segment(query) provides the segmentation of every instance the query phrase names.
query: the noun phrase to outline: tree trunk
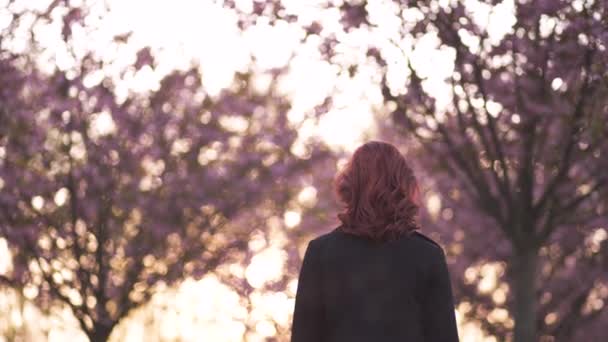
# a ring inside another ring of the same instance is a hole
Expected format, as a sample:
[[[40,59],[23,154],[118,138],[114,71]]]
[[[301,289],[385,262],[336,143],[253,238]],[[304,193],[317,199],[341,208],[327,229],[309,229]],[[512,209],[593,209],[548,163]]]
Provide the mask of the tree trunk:
[[[533,342],[537,341],[537,328],[536,323],[537,319],[536,274],[538,267],[538,252],[536,248],[527,248],[522,250],[515,249],[515,254],[513,257],[513,272],[512,277],[514,292],[514,310],[513,312],[515,324],[514,331],[514,342]]]
[[[94,328],[88,335],[90,342],[107,342],[113,328],[112,326],[96,325],[95,324]]]

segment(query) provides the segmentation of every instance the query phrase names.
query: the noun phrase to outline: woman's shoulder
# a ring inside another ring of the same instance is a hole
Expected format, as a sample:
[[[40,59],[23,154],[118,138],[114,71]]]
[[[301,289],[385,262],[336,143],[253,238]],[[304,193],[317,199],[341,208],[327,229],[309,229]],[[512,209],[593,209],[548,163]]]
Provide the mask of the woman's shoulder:
[[[313,242],[317,244],[321,244],[326,242],[327,241],[332,240],[337,238],[340,234],[339,229],[338,231],[339,226],[337,226],[324,233],[322,233],[317,236],[310,241]]]
[[[317,247],[323,249],[325,248],[320,246],[325,246],[335,244],[340,244],[341,241],[352,239],[356,239],[357,237],[352,236],[349,234],[344,233],[339,230],[340,226],[335,226],[327,231],[318,235],[310,240],[309,244],[314,245],[313,249]]]
[[[442,248],[435,240],[434,240],[428,236],[422,233],[417,230],[416,230],[412,232],[412,236],[416,239],[417,239],[434,247],[435,248],[443,249]]]
[[[437,242],[435,240],[424,234],[416,231],[412,234],[414,239],[416,239],[419,243],[417,244],[423,248],[418,248],[418,249],[430,265],[437,266],[445,263],[446,255],[442,246]]]
[[[317,236],[310,241],[310,243],[319,246],[330,244],[334,241],[335,242],[345,240],[362,240],[367,241],[367,239],[343,232],[339,228],[341,226],[336,226],[328,231]],[[418,246],[431,251],[432,254],[443,254],[443,249],[439,243],[427,235],[416,230],[406,235],[405,240],[415,241]]]

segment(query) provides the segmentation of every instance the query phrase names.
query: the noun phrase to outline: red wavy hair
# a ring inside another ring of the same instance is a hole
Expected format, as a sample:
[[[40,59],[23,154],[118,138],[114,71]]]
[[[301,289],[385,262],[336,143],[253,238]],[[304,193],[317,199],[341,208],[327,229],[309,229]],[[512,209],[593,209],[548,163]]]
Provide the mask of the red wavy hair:
[[[333,189],[338,198],[345,206],[344,210],[337,215],[342,224],[338,230],[348,233],[369,238],[376,241],[394,240],[401,236],[420,228],[416,218],[419,207],[418,198],[419,190],[417,181],[411,169],[405,159],[396,147],[390,143],[379,141],[370,141],[357,148],[352,156],[343,169],[338,172],[334,178]]]

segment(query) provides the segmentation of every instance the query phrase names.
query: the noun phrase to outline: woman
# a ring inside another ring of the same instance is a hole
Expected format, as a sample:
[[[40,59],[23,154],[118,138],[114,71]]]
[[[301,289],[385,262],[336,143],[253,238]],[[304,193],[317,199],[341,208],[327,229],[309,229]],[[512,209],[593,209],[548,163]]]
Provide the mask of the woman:
[[[412,171],[399,151],[390,143],[371,141],[359,147],[345,167],[334,179],[334,190],[346,209],[337,216],[342,223],[333,230],[310,241],[306,250],[299,276],[292,326],[291,342],[428,342],[458,341],[452,291],[444,253],[441,247],[431,239],[415,231],[420,228],[416,222],[418,186]]]

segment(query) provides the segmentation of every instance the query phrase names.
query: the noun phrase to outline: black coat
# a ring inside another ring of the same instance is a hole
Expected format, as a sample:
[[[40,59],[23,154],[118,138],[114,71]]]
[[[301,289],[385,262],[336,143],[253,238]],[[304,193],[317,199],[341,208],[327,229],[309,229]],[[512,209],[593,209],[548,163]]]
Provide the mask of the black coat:
[[[367,239],[335,230],[309,241],[299,276],[293,319],[291,342],[457,342],[458,338],[450,279],[444,252],[440,246],[428,237],[416,232],[392,242],[375,243]]]

